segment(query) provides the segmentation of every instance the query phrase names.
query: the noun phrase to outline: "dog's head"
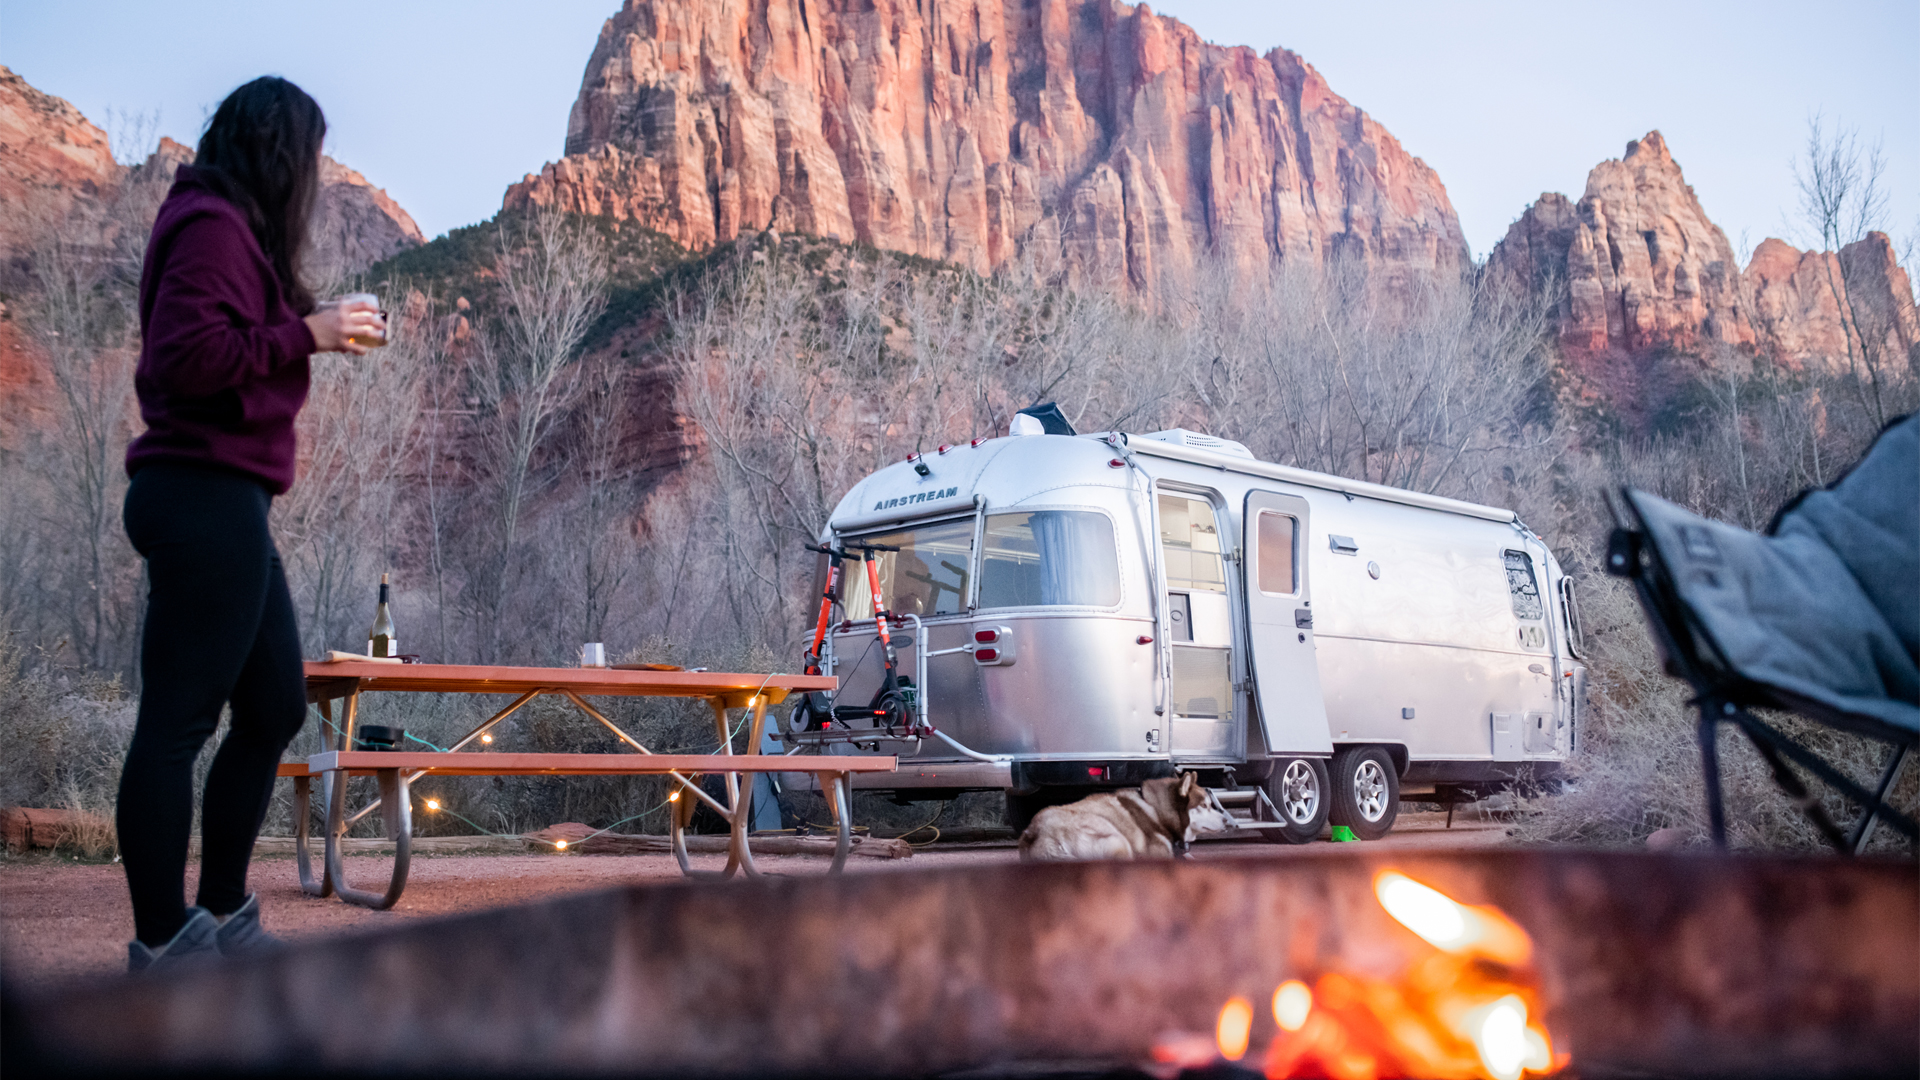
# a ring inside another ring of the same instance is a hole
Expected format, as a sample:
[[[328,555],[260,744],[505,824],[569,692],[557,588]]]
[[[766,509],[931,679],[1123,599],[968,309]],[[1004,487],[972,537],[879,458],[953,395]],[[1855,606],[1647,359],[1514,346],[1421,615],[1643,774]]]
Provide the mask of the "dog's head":
[[[1193,812],[1208,805],[1208,797],[1204,788],[1190,772],[1177,777],[1144,781],[1142,788],[1142,799],[1153,809],[1156,819],[1166,828],[1168,836],[1178,843],[1187,842]]]

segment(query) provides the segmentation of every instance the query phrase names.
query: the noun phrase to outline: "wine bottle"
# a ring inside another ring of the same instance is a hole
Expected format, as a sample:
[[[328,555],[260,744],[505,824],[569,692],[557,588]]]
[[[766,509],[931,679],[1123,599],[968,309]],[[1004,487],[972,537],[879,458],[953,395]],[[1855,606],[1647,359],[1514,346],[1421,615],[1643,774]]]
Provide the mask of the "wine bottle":
[[[383,574],[380,581],[376,617],[369,632],[368,653],[369,657],[393,657],[399,654],[394,624],[389,607],[389,575]]]

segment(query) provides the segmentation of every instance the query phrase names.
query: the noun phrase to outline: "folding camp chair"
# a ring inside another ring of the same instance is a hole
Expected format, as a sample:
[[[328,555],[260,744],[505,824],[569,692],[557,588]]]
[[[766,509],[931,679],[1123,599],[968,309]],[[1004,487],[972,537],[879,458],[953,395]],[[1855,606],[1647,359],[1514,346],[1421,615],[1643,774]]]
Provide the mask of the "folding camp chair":
[[[1726,843],[1717,749],[1717,729],[1722,722],[1743,730],[1768,764],[1775,780],[1839,852],[1859,853],[1883,820],[1913,841],[1920,838],[1915,821],[1885,801],[1920,740],[1920,420],[1920,414],[1889,424],[1859,464],[1828,488],[1804,493],[1781,510],[1764,536],[1708,520],[1644,492],[1626,488],[1611,506],[1615,520],[1607,557],[1608,573],[1632,580],[1668,672],[1693,688],[1710,823],[1715,845]],[[1753,715],[1753,707],[1777,708],[1888,744],[1890,752],[1875,791],[1866,790],[1800,743]],[[1860,808],[1858,820],[1844,833],[1787,762],[1809,771]]]

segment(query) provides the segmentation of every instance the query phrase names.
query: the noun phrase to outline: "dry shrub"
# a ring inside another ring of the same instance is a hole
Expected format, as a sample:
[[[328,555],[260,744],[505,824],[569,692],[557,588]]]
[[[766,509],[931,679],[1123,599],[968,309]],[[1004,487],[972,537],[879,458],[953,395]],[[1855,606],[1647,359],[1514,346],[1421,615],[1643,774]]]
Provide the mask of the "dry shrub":
[[[1580,750],[1571,763],[1572,780],[1556,794],[1534,794],[1519,801],[1514,834],[1524,841],[1615,845],[1638,844],[1657,829],[1679,828],[1690,845],[1707,845],[1709,834],[1694,711],[1686,683],[1664,673],[1631,586],[1622,580],[1595,576],[1584,581],[1580,596],[1590,651],[1590,707]],[[1815,849],[1827,842],[1775,784],[1768,766],[1744,736],[1723,726],[1718,744],[1729,844],[1740,849]],[[1871,791],[1886,762],[1886,745],[1789,716],[1766,714],[1761,717],[1825,758]],[[1858,811],[1798,769],[1844,830]],[[1920,770],[1908,769],[1893,795],[1893,804],[1911,814],[1920,800]],[[1890,828],[1879,829],[1869,850],[1896,853],[1906,850],[1906,841]]]

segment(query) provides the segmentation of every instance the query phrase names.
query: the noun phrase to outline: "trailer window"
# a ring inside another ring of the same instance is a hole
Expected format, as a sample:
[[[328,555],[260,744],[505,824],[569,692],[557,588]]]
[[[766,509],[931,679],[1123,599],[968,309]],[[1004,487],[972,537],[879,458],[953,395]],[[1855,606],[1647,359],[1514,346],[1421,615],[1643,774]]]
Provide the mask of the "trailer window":
[[[1530,557],[1524,552],[1508,549],[1504,554],[1506,573],[1511,603],[1516,616],[1523,620],[1540,620],[1543,616],[1542,602]]]
[[[1111,520],[1103,513],[1088,511],[1035,511],[989,515],[986,519],[980,587],[980,606],[984,609],[1038,606],[1112,607],[1121,601],[1117,552]]]
[[[1291,516],[1271,511],[1263,511],[1258,515],[1256,549],[1258,587],[1263,593],[1285,595],[1297,592],[1296,547],[1297,521]]]
[[[1206,500],[1162,493],[1158,500],[1167,587],[1171,591],[1194,591],[1225,592],[1226,588],[1221,546],[1213,505]]]
[[[882,593],[889,611],[908,613],[924,617],[959,613],[965,607],[972,556],[974,525],[973,518],[937,523],[859,539],[901,549],[897,552],[876,552]],[[845,563],[843,585],[845,617],[852,619],[872,619],[874,611],[865,565],[851,560]]]

